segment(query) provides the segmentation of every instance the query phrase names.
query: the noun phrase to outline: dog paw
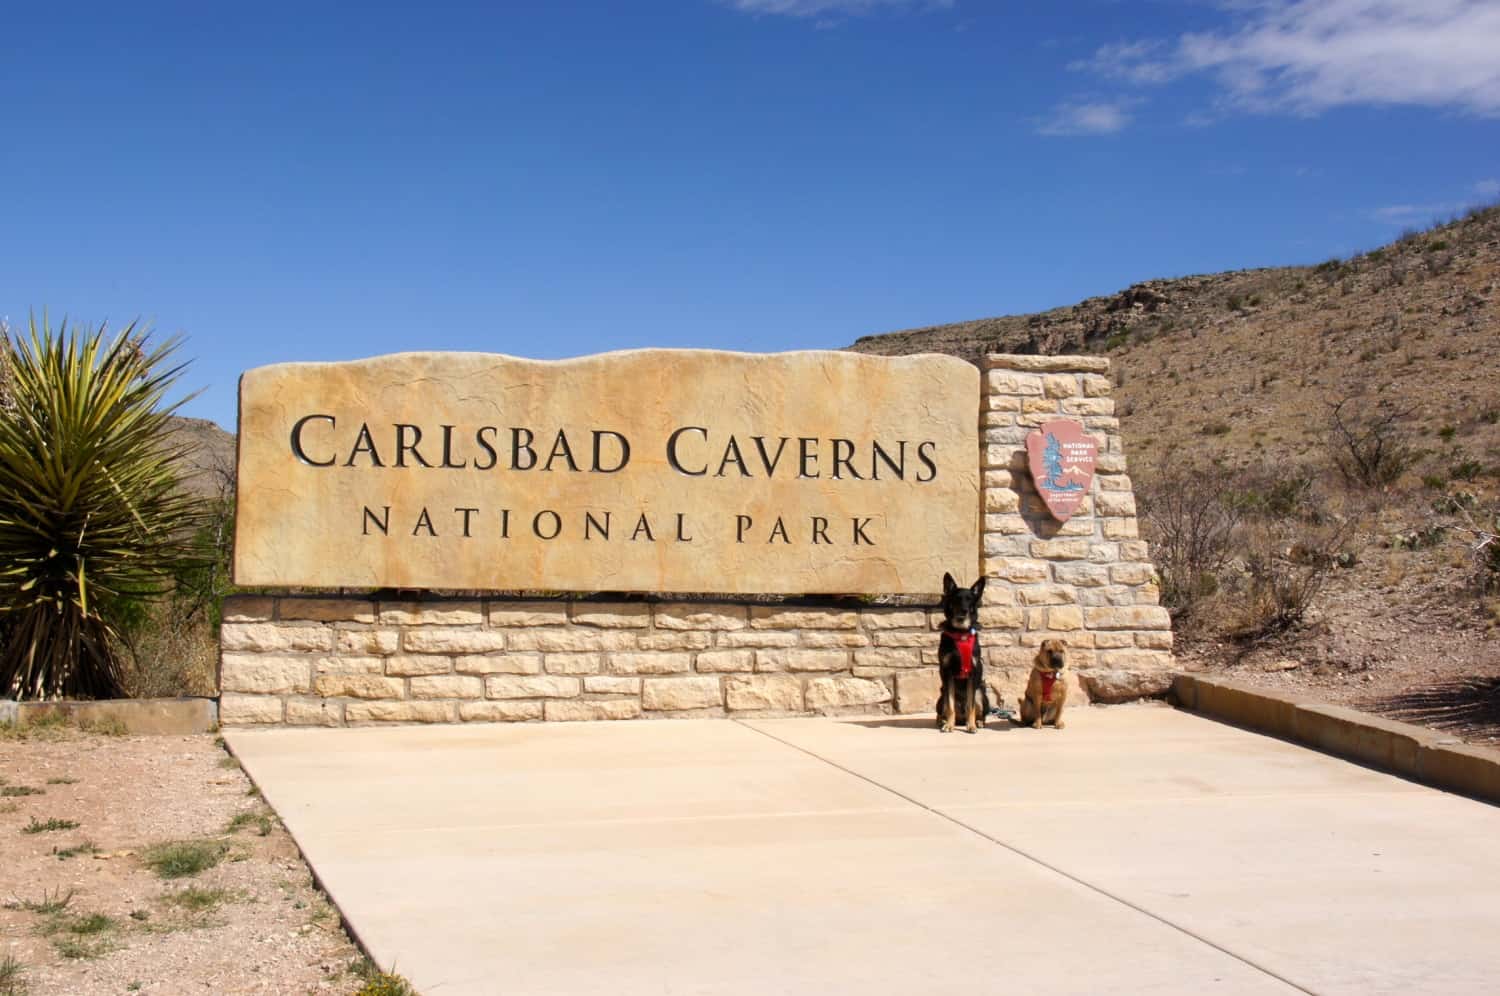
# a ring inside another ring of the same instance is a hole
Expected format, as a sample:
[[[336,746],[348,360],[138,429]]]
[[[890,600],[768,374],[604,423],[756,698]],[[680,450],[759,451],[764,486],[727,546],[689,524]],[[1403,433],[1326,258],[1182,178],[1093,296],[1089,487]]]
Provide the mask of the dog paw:
[[[1065,728],[1065,724],[1062,720],[1058,720],[1054,725],[1056,730],[1061,730]]]
[[[1031,724],[1032,728],[1038,730],[1042,729],[1043,725],[1041,719],[1037,719]]]

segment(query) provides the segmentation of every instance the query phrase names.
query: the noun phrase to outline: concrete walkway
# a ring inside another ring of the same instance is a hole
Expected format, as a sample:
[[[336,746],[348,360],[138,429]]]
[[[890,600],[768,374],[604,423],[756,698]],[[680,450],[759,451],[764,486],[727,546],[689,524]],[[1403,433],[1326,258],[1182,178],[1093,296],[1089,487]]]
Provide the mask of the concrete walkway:
[[[229,731],[225,738],[302,846],[321,880],[377,961],[402,973],[424,994],[903,994],[938,991],[1081,993],[1494,993],[1500,980],[1500,810],[1162,706],[1072,710],[1065,732],[999,729],[941,735],[922,719],[692,721],[328,730]]]

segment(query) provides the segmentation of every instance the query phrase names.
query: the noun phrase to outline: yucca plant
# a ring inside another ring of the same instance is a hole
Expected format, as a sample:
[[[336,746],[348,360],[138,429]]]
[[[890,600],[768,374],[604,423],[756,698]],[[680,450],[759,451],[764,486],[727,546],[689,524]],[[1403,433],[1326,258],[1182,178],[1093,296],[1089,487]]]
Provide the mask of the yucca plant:
[[[166,395],[185,367],[172,361],[179,344],[174,338],[156,344],[134,324],[109,338],[104,327],[81,332],[62,325],[54,332],[44,318],[2,350],[10,398],[0,412],[0,692],[16,698],[109,697],[121,695],[120,622],[142,602],[165,591],[172,571],[191,557],[191,538],[202,522],[201,503],[178,487],[173,465],[180,455],[163,441],[168,418],[187,399],[165,404]]]

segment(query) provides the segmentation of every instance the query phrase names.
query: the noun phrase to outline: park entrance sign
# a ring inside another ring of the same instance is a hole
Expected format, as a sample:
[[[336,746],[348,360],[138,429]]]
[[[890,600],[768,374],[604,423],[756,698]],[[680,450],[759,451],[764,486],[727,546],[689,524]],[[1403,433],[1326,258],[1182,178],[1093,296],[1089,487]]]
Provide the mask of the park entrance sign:
[[[971,364],[943,355],[886,358],[834,351],[756,355],[707,351],[639,350],[553,362],[473,353],[406,353],[353,362],[282,364],[248,371],[241,380],[235,583],[268,586],[738,593],[933,593],[945,571],[969,578],[978,571],[979,454],[976,441],[980,374]]]

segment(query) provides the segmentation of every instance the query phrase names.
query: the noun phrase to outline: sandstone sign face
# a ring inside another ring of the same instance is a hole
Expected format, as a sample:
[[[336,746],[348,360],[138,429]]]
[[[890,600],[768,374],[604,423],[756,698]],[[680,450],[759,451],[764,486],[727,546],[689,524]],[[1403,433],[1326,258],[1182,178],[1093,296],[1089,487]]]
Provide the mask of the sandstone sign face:
[[[365,587],[736,593],[934,593],[945,570],[966,578],[977,574],[979,472],[976,433],[980,374],[964,361],[944,356],[885,358],[836,351],[760,355],[691,350],[639,350],[555,362],[470,353],[406,353],[352,362],[283,364],[249,371],[241,378],[235,581],[246,586]]]
[[[1097,455],[1097,442],[1085,434],[1082,425],[1072,420],[1060,419],[1044,423],[1026,437],[1029,468],[1038,491],[1054,518],[1061,522],[1067,521],[1089,493]]]

